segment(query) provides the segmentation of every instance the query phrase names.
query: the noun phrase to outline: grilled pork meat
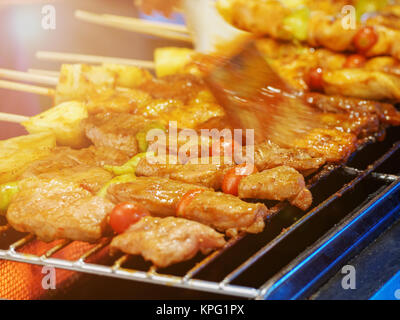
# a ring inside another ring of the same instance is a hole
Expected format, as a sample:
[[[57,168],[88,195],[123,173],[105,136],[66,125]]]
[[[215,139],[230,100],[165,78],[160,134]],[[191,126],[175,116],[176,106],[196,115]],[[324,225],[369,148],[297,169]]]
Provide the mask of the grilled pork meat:
[[[312,156],[308,150],[300,148],[283,148],[269,141],[265,142],[265,143],[255,146],[254,151],[254,161],[255,165],[259,171],[262,171],[284,165],[291,167],[301,172],[306,172],[319,169],[326,161],[322,155]]]
[[[342,14],[342,10],[345,5],[354,5],[355,1],[349,0],[332,1],[328,0],[310,1],[301,1],[311,11],[306,25],[306,33],[299,39],[313,47],[324,47],[336,52],[354,51],[353,39],[361,28],[368,26],[373,26],[378,37],[378,42],[365,52],[365,56],[392,56],[400,59],[400,47],[397,40],[399,36],[399,17],[389,12],[393,11],[380,12],[367,16],[362,22],[357,24],[357,28],[343,28],[343,22],[346,17]],[[225,19],[237,27],[259,35],[267,35],[275,39],[288,40],[296,40],[296,35],[287,24],[287,18],[291,18],[299,9],[299,5],[291,7],[280,1],[236,0],[218,1],[220,10]],[[301,28],[297,26],[296,31]]]
[[[90,116],[82,122],[87,136],[93,143],[96,147],[105,147],[114,148],[125,153],[130,157],[132,157],[138,153],[138,143],[136,138],[136,134],[145,128],[149,121],[144,118],[145,117],[133,115],[128,113],[101,113]]]
[[[35,178],[29,178],[21,181],[19,185],[20,191],[13,199],[8,209],[6,217],[10,225],[18,231],[23,232],[29,232],[38,236],[41,240],[49,242],[60,238],[83,241],[94,241],[100,239],[106,229],[107,224],[106,219],[107,215],[114,207],[112,203],[105,199],[95,196],[75,183],[54,179],[47,180]]]
[[[300,138],[294,142],[294,147],[297,147],[305,149],[311,154],[315,156],[323,156],[328,162],[337,163],[346,160],[357,147],[357,138],[354,134],[332,129],[314,129],[302,138]]]
[[[332,129],[338,130],[342,132],[351,133],[360,138],[370,136],[375,133],[379,131],[380,127],[380,122],[378,116],[373,114],[365,115],[367,114],[360,114],[356,112],[351,112],[347,114],[339,113],[323,113],[319,115],[321,122],[325,124],[327,128]]]
[[[193,164],[189,163],[185,164],[169,164],[151,163],[147,158],[143,158],[139,163],[136,169],[136,176],[157,177],[166,178],[192,184],[199,185],[216,190],[221,189],[223,178],[226,171],[230,169],[233,165],[225,164],[212,164],[212,158],[207,159],[207,164]]]
[[[213,250],[223,247],[225,243],[224,236],[211,228],[196,222],[174,217],[161,218],[151,217],[144,217],[122,234],[117,236],[111,241],[111,250],[120,250],[128,254],[136,255],[140,254],[147,260],[151,261],[155,265],[161,268],[166,267],[172,264],[191,259],[199,252],[206,254]]]
[[[185,208],[182,217],[202,223],[211,226],[220,231],[228,231],[232,233],[236,231],[245,231],[251,233],[257,233],[262,231],[264,227],[264,219],[268,214],[268,209],[262,204],[257,204],[247,203],[236,197],[227,194],[216,192],[206,188],[162,178],[139,177],[134,182],[116,185],[112,185],[108,190],[108,196],[115,203],[130,201],[135,201],[141,204],[154,215],[161,216],[175,216],[179,202],[186,193],[193,190],[205,189],[204,191],[194,197]]]
[[[51,179],[55,179],[60,180],[67,182],[73,182],[92,193],[97,193],[102,187],[106,183],[113,178],[113,175],[109,172],[105,170],[100,167],[96,167],[85,165],[77,165],[77,166],[65,168],[61,168],[57,169],[53,168],[53,170],[33,175],[32,172],[25,172],[23,175],[24,178],[32,177],[36,177],[47,180]]]
[[[276,168],[263,171],[262,173],[254,174],[243,179],[239,186],[239,198],[275,200],[283,201],[288,199],[292,204],[304,210],[310,206],[312,201],[312,194],[306,189],[304,178],[300,173],[291,167],[282,166]],[[137,167],[136,172],[137,176],[159,177],[166,178],[187,183],[190,183],[210,188],[217,190],[221,189],[224,176],[233,165],[201,164],[165,164],[151,163],[146,159],[142,159]],[[301,191],[307,199],[300,203],[293,200]]]
[[[54,149],[50,155],[34,162],[29,166],[23,174],[21,178],[54,172],[64,169],[71,168],[84,165],[94,167],[100,167],[104,165],[121,165],[125,163],[129,160],[128,156],[114,149],[106,148],[97,148],[92,146],[88,148],[77,150],[66,147],[58,147]]]
[[[324,112],[353,114],[361,116],[378,116],[379,120],[382,124],[393,125],[395,126],[400,125],[400,113],[392,104],[376,102],[377,101],[364,100],[339,96],[330,96],[317,93],[307,93],[305,96],[307,102],[313,106]]]
[[[135,201],[141,204],[153,214],[161,217],[174,216],[176,211],[177,206],[182,196],[189,191],[202,188],[193,184],[188,184],[162,178],[150,177],[138,177],[135,182],[123,184],[113,185],[108,188],[108,195],[112,202],[117,203],[132,201]],[[208,189],[204,187],[205,190]]]
[[[301,45],[269,39],[262,39],[256,42],[259,49],[268,60],[280,76],[292,86],[300,91],[309,91],[310,89],[307,79],[312,69],[318,68],[322,68],[322,77],[321,86],[324,93],[334,95],[334,94],[362,99],[366,99],[392,101],[399,101],[400,97],[399,83],[400,81],[400,65],[397,59],[390,57],[377,57],[369,59],[358,67],[350,67],[346,64],[351,57],[349,54],[338,53],[325,49],[316,49]]]
[[[253,174],[243,178],[239,185],[239,197],[243,199],[265,199],[282,201],[287,200],[293,205],[303,210],[307,209],[311,206],[312,200],[312,194],[306,187],[304,177],[299,172],[292,168],[287,166],[282,166],[267,170],[262,172]]]

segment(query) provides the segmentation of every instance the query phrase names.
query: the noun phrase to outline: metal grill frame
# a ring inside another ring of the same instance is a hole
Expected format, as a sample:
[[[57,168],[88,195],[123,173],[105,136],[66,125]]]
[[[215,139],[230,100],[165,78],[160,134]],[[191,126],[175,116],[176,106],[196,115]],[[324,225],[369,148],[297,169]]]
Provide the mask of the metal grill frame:
[[[124,268],[123,264],[128,260],[129,255],[124,255],[114,262],[113,266],[107,266],[85,262],[91,255],[109,244],[110,239],[99,243],[75,261],[64,260],[50,257],[73,241],[66,240],[56,245],[41,256],[24,253],[20,253],[16,250],[36,238],[30,234],[10,245],[9,250],[0,250],[0,259],[64,269],[79,272],[136,281],[158,285],[163,285],[249,299],[263,299],[270,298],[272,292],[287,279],[292,270],[303,263],[311,255],[318,250],[322,244],[318,243],[301,255],[274,277],[258,288],[243,286],[233,285],[232,282],[258,260],[287,237],[292,232],[302,225],[339,197],[353,188],[367,177],[391,183],[387,189],[372,200],[361,209],[352,214],[350,218],[345,221],[345,225],[350,226],[361,219],[367,208],[372,206],[383,197],[400,188],[400,176],[393,175],[376,172],[377,168],[387,160],[396,152],[400,150],[400,141],[364,171],[342,165],[326,165],[310,181],[309,187],[315,186],[322,179],[339,170],[354,177],[351,182],[342,187],[339,191],[333,194],[305,215],[295,223],[224,277],[223,281],[217,282],[197,279],[193,278],[202,270],[231,247],[240,241],[246,235],[241,235],[230,240],[225,247],[210,254],[186,273],[184,277],[158,273],[153,266],[147,272],[133,269]],[[279,214],[286,204],[280,203],[271,209],[273,214]],[[378,141],[374,138],[369,138],[361,146],[356,153],[368,145]],[[323,239],[323,243],[331,241],[337,234],[329,234]],[[11,226],[0,226],[0,233],[7,231]]]

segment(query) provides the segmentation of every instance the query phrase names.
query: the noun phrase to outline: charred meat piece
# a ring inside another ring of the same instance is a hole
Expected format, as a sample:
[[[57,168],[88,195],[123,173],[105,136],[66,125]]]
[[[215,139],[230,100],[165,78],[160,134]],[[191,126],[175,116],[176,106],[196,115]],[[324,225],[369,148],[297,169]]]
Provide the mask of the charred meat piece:
[[[113,204],[108,200],[98,197],[93,196],[90,192],[71,182],[67,182],[55,179],[47,180],[35,178],[27,179],[21,181],[19,186],[21,191],[15,196],[8,209],[6,218],[12,227],[21,232],[29,232],[35,234],[41,240],[50,242],[54,240],[63,238],[82,241],[94,241],[100,239],[106,229],[107,224],[106,219],[107,215],[113,208]]]
[[[68,182],[74,182],[90,192],[94,193],[100,190],[105,183],[112,179],[112,174],[102,168],[103,164],[120,165],[127,161],[128,157],[120,154],[120,152],[106,148],[97,148],[91,147],[86,149],[76,150],[65,147],[61,147],[53,150],[52,154],[44,158],[31,163],[21,176],[21,179],[33,177],[37,177],[41,179],[57,179]]]
[[[305,149],[311,154],[315,156],[319,155],[325,158],[329,162],[337,163],[346,160],[357,147],[357,137],[353,134],[333,129],[314,129],[308,134],[294,142],[294,147],[297,147]]]
[[[202,188],[193,184],[188,184],[162,178],[150,177],[138,177],[134,182],[123,184],[113,185],[108,188],[108,195],[112,202],[116,203],[135,201],[141,204],[153,214],[159,216],[175,216],[177,206],[182,196],[189,191]],[[205,190],[208,189],[204,187]]]
[[[247,203],[232,195],[226,194],[219,192],[205,191],[196,195],[185,208],[181,217],[191,220],[197,221],[210,226],[217,230],[226,232],[230,236],[236,235],[238,231],[242,231],[250,233],[261,233],[265,225],[264,220],[269,214],[268,210],[264,204],[256,203],[258,204]]]
[[[331,95],[340,95],[364,99],[382,100],[389,101],[400,101],[400,78],[399,76],[379,71],[367,70],[359,68],[355,69],[349,69],[337,70],[324,72],[323,78],[324,84],[324,93]]]
[[[87,137],[98,147],[108,147],[116,149],[126,153],[130,158],[138,153],[138,143],[135,136],[139,131],[144,129],[148,123],[148,120],[141,116],[133,115],[126,113],[99,113],[101,114],[91,115],[83,123]]]
[[[69,168],[73,168],[79,166],[84,166],[99,167],[105,165],[121,165],[130,160],[128,156],[114,149],[106,148],[95,148],[94,146],[84,149],[76,150],[66,147],[58,147],[54,149],[50,155],[34,162],[28,167],[22,175],[22,178],[27,177],[50,173]]]
[[[209,227],[193,221],[172,217],[163,218],[149,217],[144,217],[122,234],[113,239],[111,245],[111,250],[120,250],[128,254],[136,255],[140,254],[147,260],[151,261],[156,266],[162,268],[170,265],[176,263],[191,259],[199,252],[206,254],[213,250],[223,247],[225,244],[224,236]]]
[[[307,93],[305,97],[308,103],[324,112],[341,113],[357,113],[361,115],[374,115],[378,116],[381,123],[395,126],[400,125],[400,112],[391,104],[353,98],[349,98],[340,96],[330,96],[317,93]]]
[[[380,130],[380,122],[378,116],[373,114],[365,115],[367,114],[360,114],[357,112],[352,112],[348,113],[341,114],[337,113],[324,113],[320,114],[320,118],[323,123],[328,127],[326,128],[335,129],[344,132],[351,133],[360,138],[372,135]]]
[[[204,188],[204,190],[204,191],[196,195],[185,208],[182,217],[199,222],[213,227],[218,230],[230,232],[232,234],[236,231],[245,231],[251,233],[257,233],[262,231],[264,227],[264,220],[268,213],[268,209],[262,204],[257,204],[247,203],[236,197]],[[183,196],[190,191],[202,189],[203,188],[195,185],[178,182],[172,180],[161,178],[155,178],[139,177],[133,182],[111,186],[108,190],[109,198],[115,203],[130,201],[134,201],[140,203],[154,215],[163,216],[175,216],[177,211],[177,207]]]
[[[36,175],[38,178],[47,180],[54,179],[61,180],[67,182],[73,182],[79,185],[84,189],[94,193],[98,192],[102,187],[106,183],[113,178],[113,175],[109,172],[99,167],[95,167],[86,165],[78,165],[73,167],[56,169],[55,170],[42,173]],[[35,175],[30,174],[27,172],[22,176],[27,177],[34,177]]]
[[[326,161],[324,157],[320,155],[312,156],[310,152],[303,148],[283,148],[269,141],[254,147],[254,162],[258,170],[262,171],[284,165],[291,167],[301,172],[306,172],[319,169]]]
[[[208,164],[193,164],[189,163],[185,164],[168,164],[152,163],[147,158],[143,158],[139,163],[136,169],[136,175],[138,176],[157,177],[166,178],[187,183],[203,186],[217,190],[221,188],[224,175],[227,170],[232,167],[232,165],[226,164],[212,164],[212,158],[209,158]],[[199,160],[200,163],[203,160]]]
[[[157,79],[153,79],[142,84],[139,88],[145,92],[149,93],[153,99],[174,99],[182,101],[184,104],[188,104],[192,100],[197,97],[198,93],[203,90],[207,89],[207,87],[203,80],[199,77],[188,74],[184,75],[180,75],[171,75],[167,76]]]
[[[306,187],[304,177],[299,172],[292,168],[287,166],[282,166],[271,169],[245,177],[241,181],[239,185],[239,197],[245,199],[265,199],[281,201],[288,200],[293,205],[303,210],[308,209],[312,203],[312,194]]]

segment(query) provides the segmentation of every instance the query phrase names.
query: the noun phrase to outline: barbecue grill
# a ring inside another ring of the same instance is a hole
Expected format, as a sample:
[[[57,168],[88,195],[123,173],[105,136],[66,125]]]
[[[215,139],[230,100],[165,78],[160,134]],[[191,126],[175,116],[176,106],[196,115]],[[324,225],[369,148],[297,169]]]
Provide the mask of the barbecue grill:
[[[156,270],[141,258],[124,255],[110,257],[106,254],[107,259],[96,259],[96,252],[106,251],[110,239],[105,239],[91,246],[74,259],[60,258],[58,254],[75,243],[70,241],[59,241],[47,248],[45,252],[37,255],[23,249],[36,240],[32,235],[16,233],[2,220],[0,231],[0,259],[51,267],[110,278],[118,278],[127,281],[135,281],[140,289],[140,283],[167,286],[167,290],[174,288],[187,289],[197,291],[200,297],[206,298],[218,296],[249,299],[300,299],[309,297],[350,259],[364,248],[381,233],[400,217],[400,178],[398,166],[400,159],[400,128],[388,128],[384,139],[382,134],[366,139],[345,164],[339,165],[327,165],[309,178],[308,182],[314,197],[313,207],[307,212],[303,212],[284,203],[267,203],[273,212],[264,231],[257,235],[243,235],[229,241],[226,247],[207,256],[198,256],[190,261],[162,270]]]

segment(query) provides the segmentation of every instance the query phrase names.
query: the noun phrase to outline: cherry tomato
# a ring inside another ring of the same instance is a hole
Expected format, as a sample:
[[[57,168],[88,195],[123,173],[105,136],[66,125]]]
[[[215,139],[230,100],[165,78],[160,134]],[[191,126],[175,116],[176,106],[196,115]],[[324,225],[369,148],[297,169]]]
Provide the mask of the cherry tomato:
[[[205,191],[205,189],[193,189],[184,194],[179,202],[177,206],[176,212],[178,217],[182,217],[185,215],[185,211],[188,206],[195,196]]]
[[[366,59],[365,56],[358,54],[354,54],[349,56],[344,64],[344,68],[357,68],[361,67],[366,63]]]
[[[318,67],[319,68],[312,68],[309,72],[307,76],[306,81],[311,91],[315,91],[322,92],[324,91],[323,69]]]
[[[370,26],[366,26],[366,27],[361,28],[354,37],[353,39],[353,43],[359,53],[365,53],[369,51],[378,41],[379,37],[377,33],[374,28]]]
[[[128,229],[130,225],[137,223],[142,217],[150,215],[149,211],[136,203],[128,202],[117,204],[110,214],[110,218],[109,223],[114,231],[117,233],[123,233],[127,229]]]
[[[253,174],[253,173],[257,172],[257,170],[255,166],[248,165],[245,163],[242,164],[237,166],[231,169],[225,174],[223,179],[222,188],[223,192],[227,194],[231,194],[237,196],[238,194],[238,188],[241,180],[246,176]]]

